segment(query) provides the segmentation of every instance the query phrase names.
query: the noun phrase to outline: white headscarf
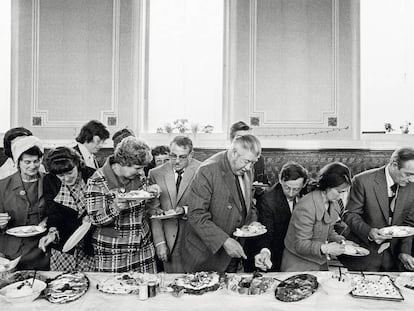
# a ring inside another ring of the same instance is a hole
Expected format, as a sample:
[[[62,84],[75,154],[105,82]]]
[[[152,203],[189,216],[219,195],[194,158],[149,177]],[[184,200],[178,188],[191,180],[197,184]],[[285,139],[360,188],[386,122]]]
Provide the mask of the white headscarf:
[[[35,146],[36,146],[40,149],[42,153],[44,152],[44,148],[42,143],[39,138],[38,138],[34,136],[19,136],[21,137],[17,137],[12,141],[11,145],[11,149],[13,157],[14,163],[18,164],[19,157],[25,152],[31,148]]]

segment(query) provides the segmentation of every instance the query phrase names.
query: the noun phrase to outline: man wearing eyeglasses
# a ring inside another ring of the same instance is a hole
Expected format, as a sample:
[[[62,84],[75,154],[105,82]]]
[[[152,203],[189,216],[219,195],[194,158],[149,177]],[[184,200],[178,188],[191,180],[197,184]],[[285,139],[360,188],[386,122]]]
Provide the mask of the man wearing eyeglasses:
[[[370,254],[364,257],[355,257],[345,256],[340,260],[347,268],[358,271],[393,271],[398,270],[398,255],[406,268],[414,269],[414,261],[411,255],[411,245],[403,249],[401,255],[399,248],[400,239],[391,239],[392,236],[381,233],[381,228],[393,225],[401,225],[413,209],[414,203],[414,148],[401,148],[394,151],[388,164],[380,168],[365,171],[355,176],[352,184],[349,201],[344,215],[344,219],[351,231],[348,238],[369,250]]]
[[[284,239],[286,235],[292,212],[300,196],[304,194],[303,192],[308,180],[308,174],[306,168],[295,162],[289,162],[282,166],[279,176],[279,182],[270,188],[263,196],[259,197],[257,201],[258,219],[267,229],[267,233],[257,241],[258,250],[262,251],[255,258],[260,269],[271,271],[280,271],[281,262],[284,248]],[[265,263],[267,260],[271,260],[272,266],[269,270]]]
[[[253,173],[252,168],[261,154],[261,146],[259,141],[254,135],[247,135],[236,137],[228,150],[220,152],[205,161],[199,168],[191,185],[191,192],[189,196],[188,222],[183,240],[182,255],[185,272],[205,271],[236,272],[240,258],[247,258],[242,246],[243,242],[232,236],[235,230],[256,220],[256,212],[252,200],[252,183]]]
[[[159,185],[162,191],[158,199],[154,199],[151,203],[151,211],[155,214],[164,214],[168,211],[174,211],[179,214],[185,214],[185,210],[188,205],[189,187],[197,169],[200,166],[201,162],[193,158],[193,145],[190,138],[183,136],[176,136],[170,144],[170,148],[169,161],[164,164],[149,171],[149,177],[150,183]],[[181,261],[180,246],[185,220],[181,218],[174,217],[166,219],[151,219],[153,239],[156,250],[157,257],[163,262],[164,270],[169,273],[180,273],[184,272]]]

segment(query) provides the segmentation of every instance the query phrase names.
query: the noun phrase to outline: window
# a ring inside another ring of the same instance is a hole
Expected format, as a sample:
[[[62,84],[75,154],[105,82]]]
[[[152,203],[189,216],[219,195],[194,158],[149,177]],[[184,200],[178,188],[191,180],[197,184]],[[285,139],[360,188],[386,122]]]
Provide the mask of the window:
[[[149,7],[148,88],[148,121],[147,132],[154,132],[159,128],[178,119],[187,119],[189,128],[192,123],[200,126],[213,125],[215,132],[222,132],[223,83],[224,27],[224,0],[150,0]]]
[[[401,133],[400,126],[404,126],[406,122],[414,123],[414,0],[363,0],[360,4],[361,29],[360,33],[361,53],[361,131],[385,131],[384,124],[389,122],[396,133]]]
[[[0,15],[1,13],[0,22],[0,94],[1,111],[0,116],[0,132],[3,133],[10,128],[10,94],[11,72],[11,0],[6,1],[2,0],[4,1],[0,1]]]

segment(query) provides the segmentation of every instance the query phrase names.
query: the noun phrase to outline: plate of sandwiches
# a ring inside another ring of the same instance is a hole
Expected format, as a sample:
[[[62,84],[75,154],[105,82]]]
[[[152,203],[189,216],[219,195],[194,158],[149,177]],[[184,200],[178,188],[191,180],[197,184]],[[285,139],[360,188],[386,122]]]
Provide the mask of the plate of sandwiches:
[[[47,300],[52,303],[57,303],[59,304],[68,303],[76,300],[83,296],[87,291],[89,287],[89,281],[85,274],[80,272],[74,272],[72,273],[63,273],[52,279],[47,280],[47,286],[44,291],[44,295]]]
[[[133,190],[128,192],[122,193],[118,193],[118,198],[120,198],[126,200],[133,200],[131,201],[138,200],[146,200],[154,198],[154,195],[151,193],[144,190]]]
[[[372,299],[377,300],[400,301],[405,300],[401,293],[399,289],[388,275],[380,274],[351,274],[351,281],[352,287],[351,296],[355,298]]]
[[[391,236],[389,237],[395,238],[406,237],[414,235],[414,227],[406,226],[388,226],[390,227],[386,227],[379,229],[379,233],[382,235]]]
[[[155,274],[144,273],[132,272],[127,273],[117,274],[113,276],[99,282],[96,287],[100,291],[104,293],[111,294],[125,295],[126,294],[139,294],[139,286],[143,283],[154,282],[159,285],[159,277]]]
[[[7,234],[12,235],[18,237],[29,237],[36,236],[45,232],[46,231],[46,227],[37,225],[28,225],[26,226],[20,226],[7,229],[6,232]]]
[[[265,226],[259,223],[255,222],[255,223],[248,225],[246,225],[240,228],[236,228],[236,230],[233,234],[234,236],[239,237],[254,237],[259,236],[264,234],[268,231],[267,230]]]

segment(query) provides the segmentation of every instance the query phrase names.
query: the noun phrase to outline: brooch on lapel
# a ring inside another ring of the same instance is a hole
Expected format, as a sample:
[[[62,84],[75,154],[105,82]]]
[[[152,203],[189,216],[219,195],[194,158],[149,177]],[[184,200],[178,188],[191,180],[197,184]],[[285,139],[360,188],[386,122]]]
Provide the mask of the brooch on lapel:
[[[25,196],[26,195],[26,191],[24,190],[20,190],[19,194],[22,196]]]

